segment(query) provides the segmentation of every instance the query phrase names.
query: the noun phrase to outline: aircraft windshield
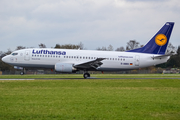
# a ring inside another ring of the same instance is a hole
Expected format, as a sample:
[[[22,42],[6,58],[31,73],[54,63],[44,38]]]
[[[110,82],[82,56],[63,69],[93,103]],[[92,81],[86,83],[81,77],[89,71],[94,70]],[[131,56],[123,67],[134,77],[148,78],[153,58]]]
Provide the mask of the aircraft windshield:
[[[18,53],[12,53],[13,56],[18,55]]]

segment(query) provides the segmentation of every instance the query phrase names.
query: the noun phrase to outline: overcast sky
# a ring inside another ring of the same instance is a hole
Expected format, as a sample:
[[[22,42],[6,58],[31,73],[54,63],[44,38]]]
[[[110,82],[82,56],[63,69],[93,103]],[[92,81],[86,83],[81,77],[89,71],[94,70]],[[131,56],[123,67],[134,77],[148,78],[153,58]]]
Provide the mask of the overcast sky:
[[[7,51],[7,49],[15,50],[16,46],[34,47],[38,47],[38,44],[42,43],[49,47],[55,47],[56,44],[77,44],[81,42],[83,43],[86,49],[95,49],[99,47],[105,46],[106,47],[110,44],[115,48],[123,46],[125,47],[128,41],[134,39],[142,44],[146,44],[157,31],[167,22],[176,22],[172,33],[170,42],[177,47],[180,43],[180,0],[0,0],[0,51]]]

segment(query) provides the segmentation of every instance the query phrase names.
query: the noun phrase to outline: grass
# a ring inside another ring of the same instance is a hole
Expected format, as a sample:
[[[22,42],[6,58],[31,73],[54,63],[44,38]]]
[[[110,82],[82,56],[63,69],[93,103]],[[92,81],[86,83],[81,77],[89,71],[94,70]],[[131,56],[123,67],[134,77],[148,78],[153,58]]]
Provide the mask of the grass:
[[[134,120],[152,120],[156,119],[161,120],[178,120],[180,117],[180,80],[176,79],[105,79],[107,80],[102,79],[98,80],[88,79],[75,80],[70,79],[66,80],[35,80],[9,81],[0,80],[0,120],[28,120],[32,119],[39,120],[64,120],[68,119],[85,120],[89,120],[93,119],[98,120],[106,119],[115,120],[123,119],[128,120],[136,119]],[[130,76],[133,77],[138,77],[136,76]]]

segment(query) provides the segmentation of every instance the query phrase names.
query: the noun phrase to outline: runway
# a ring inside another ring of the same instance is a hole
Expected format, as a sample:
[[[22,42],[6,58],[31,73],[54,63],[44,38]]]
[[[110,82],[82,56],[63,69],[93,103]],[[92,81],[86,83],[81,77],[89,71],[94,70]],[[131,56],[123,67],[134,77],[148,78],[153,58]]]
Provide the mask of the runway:
[[[23,79],[0,79],[1,80],[81,80],[94,79],[101,80],[105,79],[108,80],[108,79],[110,80],[117,79],[115,80],[120,79],[118,80],[127,79],[180,79],[180,78],[86,78],[88,79],[80,78],[39,78],[25,79],[21,78]]]

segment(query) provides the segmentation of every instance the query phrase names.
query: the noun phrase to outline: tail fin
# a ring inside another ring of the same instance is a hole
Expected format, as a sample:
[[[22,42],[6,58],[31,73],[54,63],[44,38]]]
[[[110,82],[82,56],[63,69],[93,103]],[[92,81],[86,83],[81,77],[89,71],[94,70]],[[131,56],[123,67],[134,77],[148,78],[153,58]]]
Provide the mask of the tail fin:
[[[174,22],[167,22],[155,35],[144,47],[131,50],[125,52],[134,52],[143,53],[156,54],[160,54],[164,55],[166,51],[167,46],[169,42],[170,37],[174,24]]]

